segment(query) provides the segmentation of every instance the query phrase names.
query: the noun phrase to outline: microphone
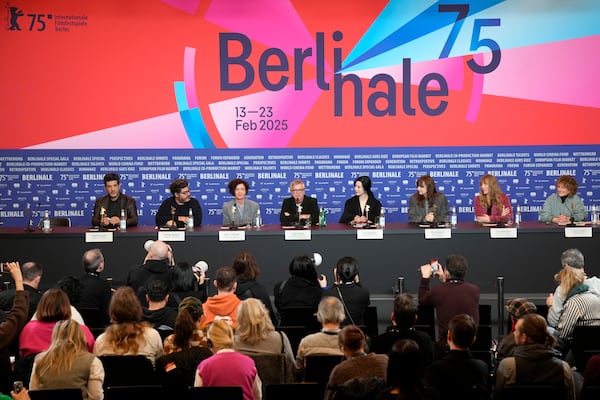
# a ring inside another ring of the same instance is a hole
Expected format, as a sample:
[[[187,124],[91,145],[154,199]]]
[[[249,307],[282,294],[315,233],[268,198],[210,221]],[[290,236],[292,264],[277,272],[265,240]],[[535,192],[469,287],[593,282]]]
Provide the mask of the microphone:
[[[178,228],[177,221],[176,223],[175,216],[176,211],[175,207],[171,206],[171,217],[172,224],[169,229],[172,230],[177,230]]]
[[[432,229],[433,228],[438,228],[438,224],[436,214],[437,209],[437,205],[435,204],[432,205],[433,219],[430,225]]]
[[[229,229],[232,230],[238,229],[238,227],[236,224],[236,214],[238,213],[238,209],[237,205],[234,199],[234,203],[232,207],[232,221],[229,226]]]
[[[35,231],[32,220],[32,213],[31,209],[28,204],[25,210],[25,216],[27,220],[26,226],[24,230],[26,231],[24,232],[31,232]],[[39,207],[39,202],[38,205]]]
[[[573,203],[571,203],[571,207],[569,211],[570,211],[570,216],[569,220],[570,222],[565,226],[572,227],[576,226],[575,222],[574,213],[574,207]],[[567,208],[568,210],[568,207]]]

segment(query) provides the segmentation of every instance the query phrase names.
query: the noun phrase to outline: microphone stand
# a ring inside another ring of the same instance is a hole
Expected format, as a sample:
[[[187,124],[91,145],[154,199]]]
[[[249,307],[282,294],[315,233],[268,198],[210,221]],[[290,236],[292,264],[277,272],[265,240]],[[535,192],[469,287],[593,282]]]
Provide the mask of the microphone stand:
[[[26,231],[24,232],[34,232],[35,230],[32,220],[32,213],[30,208],[28,206],[25,211],[25,212],[27,216],[27,224],[24,230]]]
[[[500,211],[500,220],[497,222],[496,227],[502,228],[506,226],[504,220],[504,215],[503,217],[502,212],[504,208],[504,205]]]
[[[431,228],[438,228],[439,226],[436,216],[437,205],[435,203],[432,207],[433,211],[433,219],[430,225]]]
[[[105,216],[106,211],[103,208],[100,213],[100,222],[99,231],[104,232],[108,231],[107,230],[106,226],[103,225],[103,220]]]
[[[573,205],[571,203],[571,209],[569,223],[565,225],[568,227],[572,227],[576,226],[576,225],[574,221],[573,209]]]
[[[174,207],[171,207],[171,217],[172,224],[169,228],[169,230],[177,230],[178,228],[177,223],[175,219],[175,211],[176,211]]]
[[[239,229],[238,225],[236,225],[235,221],[238,208],[234,205],[232,208],[233,214],[232,222],[229,225],[229,230],[235,230]]]

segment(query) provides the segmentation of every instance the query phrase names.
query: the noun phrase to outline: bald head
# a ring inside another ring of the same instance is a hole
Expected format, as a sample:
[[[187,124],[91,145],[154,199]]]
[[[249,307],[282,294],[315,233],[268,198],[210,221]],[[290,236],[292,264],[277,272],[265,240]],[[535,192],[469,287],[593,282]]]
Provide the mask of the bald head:
[[[148,252],[149,257],[150,259],[159,260],[164,260],[168,258],[169,247],[165,242],[161,241],[155,241],[150,248]]]
[[[104,268],[104,258],[102,253],[100,249],[94,248],[96,249],[91,249],[84,252],[82,259],[82,264],[86,273],[100,273]]]
[[[37,288],[41,279],[43,271],[42,265],[36,262],[26,262],[21,266],[21,270],[23,278],[23,282],[29,286]]]

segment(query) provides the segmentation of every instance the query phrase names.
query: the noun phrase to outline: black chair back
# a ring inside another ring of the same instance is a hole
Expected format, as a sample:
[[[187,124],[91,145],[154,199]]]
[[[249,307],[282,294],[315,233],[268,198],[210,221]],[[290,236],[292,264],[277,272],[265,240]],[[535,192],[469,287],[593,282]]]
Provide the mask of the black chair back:
[[[575,359],[575,364],[578,371],[584,371],[589,359],[593,356],[600,353],[600,326],[574,326],[573,338],[571,346],[571,350]]]
[[[308,355],[305,360],[305,371],[304,382],[313,382],[318,384],[320,388],[320,394],[319,398],[323,397],[331,372],[343,359],[343,356],[333,355]]]
[[[98,357],[101,361],[105,370],[104,388],[116,386],[133,386],[156,385],[156,376],[153,364],[149,359],[142,355],[104,355]]]
[[[322,390],[319,384],[315,383],[305,383],[268,384],[265,388],[263,400],[303,400],[322,399]]]
[[[65,388],[63,389],[46,389],[30,390],[28,393],[31,400],[83,400],[82,389],[80,388]]]
[[[414,327],[417,330],[422,331],[428,334],[433,342],[437,342],[436,333],[436,327],[434,307],[430,305],[419,305],[417,315],[417,321]]]
[[[205,386],[203,387],[192,387],[188,389],[188,400],[243,400],[243,391],[241,386]]]
[[[162,400],[168,398],[167,393],[161,385],[143,385],[139,386],[115,386],[107,387],[104,391],[104,400],[131,400],[135,399],[154,400]]]
[[[564,387],[553,385],[510,385],[504,387],[502,390],[502,394],[501,399],[508,400],[530,400],[538,398],[538,399],[551,400],[567,400],[566,391]]]

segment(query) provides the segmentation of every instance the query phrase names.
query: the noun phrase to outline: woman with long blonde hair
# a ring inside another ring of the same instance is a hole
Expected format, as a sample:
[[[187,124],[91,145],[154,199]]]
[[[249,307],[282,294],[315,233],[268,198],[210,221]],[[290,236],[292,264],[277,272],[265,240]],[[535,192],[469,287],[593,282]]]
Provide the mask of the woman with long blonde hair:
[[[156,359],[164,354],[161,337],[158,332],[147,323],[142,321],[142,307],[135,293],[131,287],[121,287],[115,291],[110,302],[109,313],[111,324],[97,339],[94,348],[94,352],[97,356],[108,355],[144,355],[154,364]]]
[[[54,327],[52,335],[52,341],[48,350],[37,355],[34,361],[29,390],[46,389],[81,388],[84,399],[93,400],[103,400],[103,392],[104,370],[101,361],[88,351],[85,335],[79,323],[73,320],[66,320],[58,321]]]
[[[513,212],[508,195],[503,193],[495,176],[487,174],[480,178],[480,189],[479,194],[475,196],[474,203],[475,214],[477,222],[483,223],[506,222],[512,218]]]

